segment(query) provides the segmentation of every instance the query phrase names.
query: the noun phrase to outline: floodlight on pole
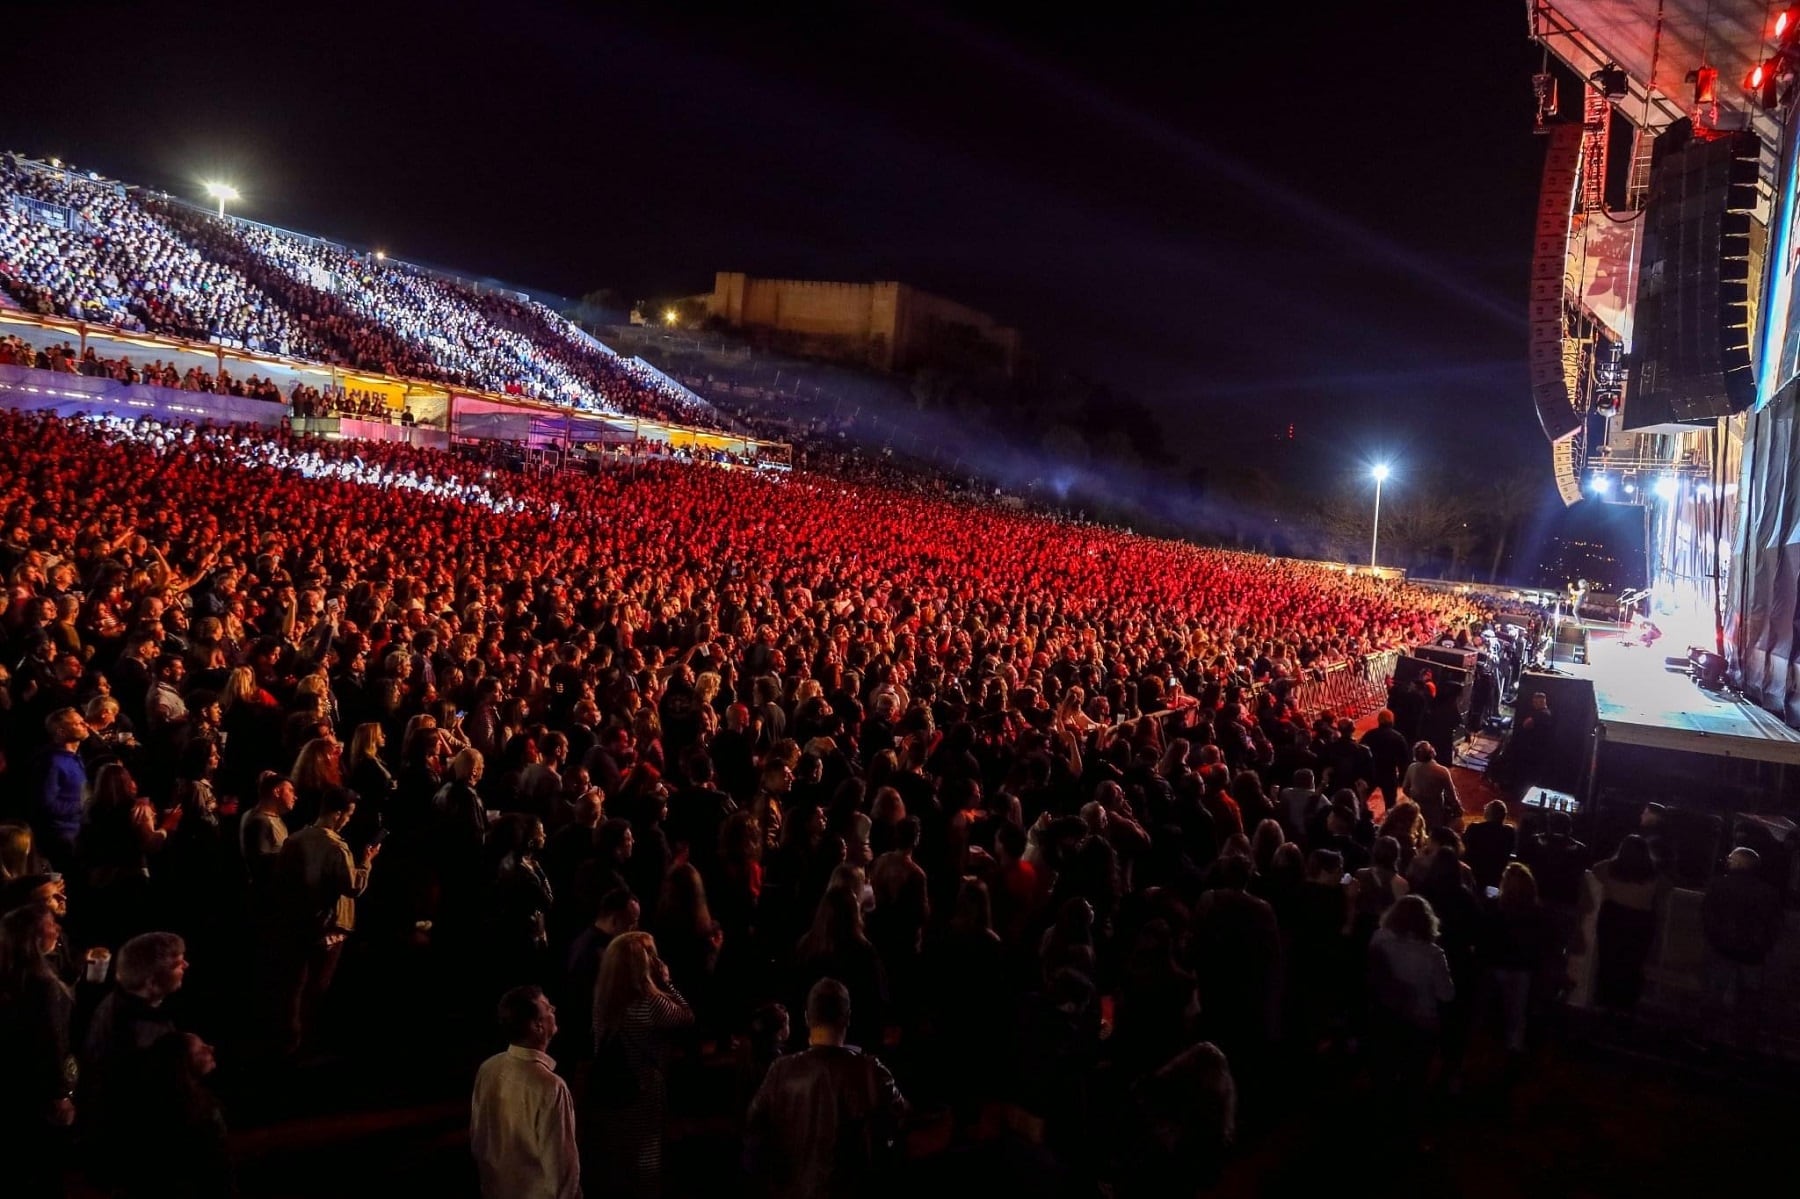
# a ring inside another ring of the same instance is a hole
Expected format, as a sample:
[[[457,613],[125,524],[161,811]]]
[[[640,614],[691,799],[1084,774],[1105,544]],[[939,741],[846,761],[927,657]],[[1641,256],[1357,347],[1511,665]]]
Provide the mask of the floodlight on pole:
[[[218,203],[218,214],[221,218],[226,215],[225,205],[227,201],[235,202],[240,198],[240,194],[236,188],[229,184],[210,181],[204,184],[205,193],[210,197],[216,199]]]
[[[1370,557],[1370,565],[1373,570],[1377,564],[1377,556],[1382,485],[1389,476],[1390,472],[1389,464],[1379,463],[1372,468],[1371,474],[1376,483]]]

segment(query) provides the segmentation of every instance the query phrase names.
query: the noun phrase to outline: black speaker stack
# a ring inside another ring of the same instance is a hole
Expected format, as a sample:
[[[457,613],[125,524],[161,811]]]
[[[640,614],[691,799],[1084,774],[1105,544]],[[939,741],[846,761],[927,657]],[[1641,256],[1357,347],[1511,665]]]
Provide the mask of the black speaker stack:
[[[1588,655],[1589,633],[1586,627],[1575,621],[1565,621],[1555,630],[1550,646],[1549,665],[1586,664]]]
[[[1594,738],[1599,719],[1592,680],[1562,675],[1527,671],[1522,675],[1518,690],[1513,728],[1516,734],[1520,721],[1531,706],[1534,693],[1543,692],[1554,719],[1554,736],[1548,758],[1539,777],[1530,781],[1579,797],[1585,795],[1593,761]]]
[[[1753,284],[1753,224],[1760,143],[1756,133],[1745,131],[1697,134],[1690,120],[1673,123],[1655,142],[1632,345],[1628,363],[1629,386],[1622,423],[1626,430],[1681,423],[1702,424],[1748,409],[1755,401],[1756,385],[1751,353],[1751,291]]]

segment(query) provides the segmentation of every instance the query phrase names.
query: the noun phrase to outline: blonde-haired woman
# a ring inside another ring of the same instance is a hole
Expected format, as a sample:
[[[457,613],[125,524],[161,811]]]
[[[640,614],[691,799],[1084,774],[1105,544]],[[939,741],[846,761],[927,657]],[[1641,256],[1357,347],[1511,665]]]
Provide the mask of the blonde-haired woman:
[[[358,725],[352,736],[347,757],[341,766],[346,785],[358,795],[358,803],[345,839],[358,846],[382,826],[384,815],[397,789],[397,781],[380,754],[386,744],[385,732],[379,722],[370,721]],[[365,840],[358,841],[359,833]]]
[[[715,671],[707,670],[699,673],[695,680],[695,690],[697,698],[702,705],[709,707],[713,706],[719,695],[722,687],[722,676]]]
[[[239,666],[230,671],[218,697],[223,715],[229,716],[240,703],[253,702],[259,690],[255,678],[254,670],[248,666]]]
[[[1084,712],[1086,693],[1082,687],[1072,685],[1065,691],[1054,717],[1054,727],[1084,736],[1096,726],[1096,722]]]
[[[253,667],[239,666],[230,671],[218,698],[221,715],[220,728],[225,734],[225,766],[218,783],[218,789],[228,795],[255,796],[257,775],[272,762],[282,760],[283,713],[275,698],[257,684]]]
[[[584,1154],[590,1176],[606,1179],[595,1191],[610,1195],[653,1197],[659,1193],[663,1135],[667,1114],[664,1056],[670,1034],[693,1024],[694,1014],[676,989],[649,933],[634,931],[621,934],[608,945],[600,966],[594,997],[593,1020],[596,1055],[588,1091],[589,1105],[596,1109],[584,1123],[591,1138],[590,1151]]]

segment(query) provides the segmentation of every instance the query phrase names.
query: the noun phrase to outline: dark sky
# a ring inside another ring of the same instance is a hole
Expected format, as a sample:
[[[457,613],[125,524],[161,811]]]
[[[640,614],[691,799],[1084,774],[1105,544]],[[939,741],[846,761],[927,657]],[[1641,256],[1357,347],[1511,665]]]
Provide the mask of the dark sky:
[[[1144,395],[1165,417],[1179,445],[1204,446],[1212,428],[1295,419],[1308,440],[1344,445],[1348,455],[1467,455],[1472,471],[1515,465],[1548,476],[1548,455],[1530,411],[1524,368],[1526,273],[1541,146],[1531,134],[1530,74],[1538,62],[1517,2],[1390,0],[1377,4],[1031,6],[1024,10],[873,3],[723,16],[677,5],[372,3],[331,11],[269,5],[96,4],[34,4],[8,24],[0,145],[191,194],[202,177],[229,177],[245,192],[242,214],[569,294],[612,285],[629,297],[705,291],[718,268],[801,277],[904,280],[959,298],[1022,328],[1038,352]]]

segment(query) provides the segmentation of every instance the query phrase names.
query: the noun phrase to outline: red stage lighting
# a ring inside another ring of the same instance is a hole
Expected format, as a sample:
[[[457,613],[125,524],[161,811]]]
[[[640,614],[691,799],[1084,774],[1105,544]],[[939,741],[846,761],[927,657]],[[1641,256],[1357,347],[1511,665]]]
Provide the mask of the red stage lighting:
[[[1777,102],[1777,87],[1780,65],[1779,56],[1757,65],[1744,80],[1744,88],[1765,108],[1774,108]]]
[[[1694,103],[1698,105],[1706,105],[1716,103],[1716,92],[1718,73],[1717,69],[1712,67],[1701,67],[1688,73],[1687,80],[1693,85]]]
[[[1779,40],[1800,30],[1800,8],[1789,8],[1780,13],[1776,18],[1772,35],[1774,39]]]

